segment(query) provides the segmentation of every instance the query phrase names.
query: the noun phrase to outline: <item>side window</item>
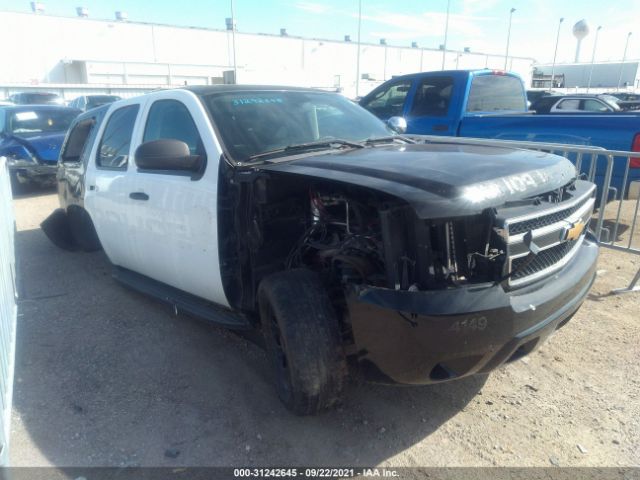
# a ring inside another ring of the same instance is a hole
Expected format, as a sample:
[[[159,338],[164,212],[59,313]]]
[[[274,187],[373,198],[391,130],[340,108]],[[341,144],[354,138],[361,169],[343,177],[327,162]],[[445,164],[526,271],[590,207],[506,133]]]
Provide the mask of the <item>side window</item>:
[[[131,138],[137,114],[139,109],[139,105],[130,105],[116,110],[109,118],[98,148],[96,163],[98,167],[117,169],[126,169],[128,161]]]
[[[172,139],[179,140],[187,144],[192,155],[204,155],[205,153],[203,144],[194,121],[185,105],[177,100],[158,100],[151,107],[146,124],[143,138],[143,142],[162,139]]]
[[[562,101],[557,105],[556,109],[561,110],[579,110],[580,99],[567,99]]]
[[[441,77],[430,77],[423,80],[419,85],[416,91],[412,108],[410,114],[414,116],[447,116],[453,88],[453,78],[448,76]]]
[[[583,108],[585,111],[598,112],[606,112],[608,109],[604,104],[597,100],[590,99],[586,99],[583,104]]]
[[[83,152],[84,152],[92,132],[96,123],[95,118],[89,118],[79,122],[73,127],[68,136],[61,155],[61,160],[64,162],[79,162]]]
[[[403,81],[391,85],[385,89],[379,91],[364,103],[363,102],[362,106],[380,118],[385,119],[395,116],[402,116],[403,107],[406,97],[411,87],[411,81]]]

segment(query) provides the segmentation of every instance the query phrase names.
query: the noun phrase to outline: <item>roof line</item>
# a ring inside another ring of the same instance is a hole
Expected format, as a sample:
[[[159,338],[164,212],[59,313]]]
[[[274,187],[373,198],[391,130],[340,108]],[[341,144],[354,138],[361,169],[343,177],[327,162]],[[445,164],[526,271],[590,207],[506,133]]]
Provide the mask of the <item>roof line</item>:
[[[61,18],[78,21],[94,21],[118,24],[129,24],[142,25],[154,27],[163,27],[220,32],[227,32],[230,30],[198,26],[189,26],[128,20],[123,21],[95,18],[85,18],[61,15],[55,15],[46,13],[40,14],[8,10],[0,10],[0,13],[7,13],[43,17]],[[352,44],[356,46],[357,42],[347,42],[339,40],[323,38],[307,37],[292,35],[288,34],[285,36],[273,33],[249,32],[241,32],[236,29],[236,34],[243,35],[266,36],[278,38],[314,41],[329,42],[340,44]],[[387,47],[409,50],[422,50],[438,52],[443,52],[437,48],[402,46],[403,45],[381,45],[376,43],[360,42],[362,46]],[[469,55],[504,57],[503,54],[496,53],[474,52],[465,52],[461,50],[447,49],[446,52],[455,53],[463,53]],[[526,57],[510,55],[510,58],[522,60],[530,60],[535,61],[534,57]]]

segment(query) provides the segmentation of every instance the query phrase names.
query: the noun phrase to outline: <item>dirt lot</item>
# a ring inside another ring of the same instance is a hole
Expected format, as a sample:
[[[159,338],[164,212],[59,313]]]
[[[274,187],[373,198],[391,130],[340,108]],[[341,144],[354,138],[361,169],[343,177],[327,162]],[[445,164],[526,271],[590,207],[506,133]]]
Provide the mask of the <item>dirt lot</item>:
[[[627,466],[640,464],[640,293],[609,297],[610,289],[625,286],[640,265],[640,258],[607,250],[601,254],[598,280],[583,308],[566,327],[556,333],[539,351],[486,377],[421,388],[382,387],[365,384],[350,384],[342,408],[316,418],[297,418],[286,412],[274,393],[265,354],[256,346],[224,330],[184,317],[174,317],[169,309],[118,285],[110,277],[110,266],[104,254],[66,253],[51,245],[37,225],[58,205],[55,195],[41,194],[16,199],[17,240],[23,295],[20,305],[11,460],[17,466],[248,465],[536,466]]]

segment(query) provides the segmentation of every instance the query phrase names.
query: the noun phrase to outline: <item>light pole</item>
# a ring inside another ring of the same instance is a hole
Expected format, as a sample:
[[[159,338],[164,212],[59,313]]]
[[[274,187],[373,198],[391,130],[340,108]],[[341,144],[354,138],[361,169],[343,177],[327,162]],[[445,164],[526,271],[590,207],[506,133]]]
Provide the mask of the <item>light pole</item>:
[[[233,62],[234,74],[234,84],[238,84],[237,77],[237,70],[236,55],[235,32],[236,26],[235,22],[234,7],[234,0],[230,0],[231,7],[232,39]]]
[[[592,79],[592,75],[594,66],[595,56],[597,45],[598,40],[599,32],[602,28],[602,26],[598,26],[596,32],[596,36],[595,36],[593,49],[590,69],[587,86],[586,92],[588,93],[590,89]]]
[[[445,31],[443,48],[442,59],[442,65],[441,70],[444,70],[445,66],[445,61],[447,45],[448,31],[449,22],[450,8],[450,0],[447,0],[447,7],[445,25]]]
[[[515,8],[511,8],[510,13],[508,31],[506,47],[505,59],[504,66],[504,70],[508,69],[507,68],[508,57],[509,51],[510,38],[512,21],[513,14],[516,10]]]
[[[617,90],[621,89],[620,88],[621,81],[623,72],[623,69],[624,63],[626,59],[627,50],[629,42],[630,37],[632,34],[632,32],[629,32],[627,36],[624,51],[620,68],[618,81],[617,84]]]
[[[362,9],[362,0],[358,0],[358,22],[357,45],[356,80],[356,97],[360,96],[359,95],[360,71],[360,58],[361,36],[361,31]]]
[[[555,88],[554,87],[554,82],[555,66],[557,54],[559,39],[559,37],[561,26],[564,20],[565,19],[561,17],[559,21],[556,40],[554,54],[552,66],[551,77],[551,89]]]

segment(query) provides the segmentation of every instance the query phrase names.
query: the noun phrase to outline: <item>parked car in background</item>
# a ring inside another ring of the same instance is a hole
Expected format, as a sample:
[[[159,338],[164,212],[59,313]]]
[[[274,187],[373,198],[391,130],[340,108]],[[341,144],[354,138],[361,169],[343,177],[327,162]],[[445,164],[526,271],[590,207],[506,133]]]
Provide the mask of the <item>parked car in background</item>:
[[[487,372],[530,353],[570,319],[585,298],[596,274],[597,246],[585,227],[593,211],[595,186],[577,177],[574,166],[561,156],[503,147],[419,144],[392,133],[381,121],[339,94],[307,89],[221,85],[158,91],[85,112],[71,126],[59,158],[58,190],[61,207],[41,225],[56,245],[91,250],[103,248],[120,282],[170,304],[176,312],[184,311],[229,328],[262,332],[274,373],[277,391],[284,404],[296,414],[314,414],[337,403],[350,365],[371,380],[383,383],[420,384],[436,383]]]
[[[620,100],[610,95],[602,94],[572,94],[570,95],[555,95],[542,97],[532,104],[530,109],[538,113],[615,113],[623,111]],[[622,102],[624,105],[628,102]]]
[[[629,112],[598,113],[561,111],[551,114],[534,114],[528,111],[524,85],[520,77],[513,73],[484,69],[424,72],[396,77],[380,85],[361,100],[359,104],[380,118],[391,123],[402,122],[407,134],[417,134],[531,141],[597,146],[612,150],[629,151],[640,151],[640,114]],[[611,185],[621,191],[625,169],[620,161],[615,163]],[[632,157],[626,186],[632,181],[640,180],[640,159]],[[604,184],[604,168],[596,172],[595,180],[600,187]],[[553,97],[542,97],[539,102],[553,101]],[[588,162],[582,162],[582,169],[588,168]]]
[[[23,92],[21,93],[16,93],[9,96],[9,101],[17,105],[57,105],[64,106],[64,99],[58,94],[47,92]]]
[[[608,94],[615,97],[622,101],[640,101],[640,94],[628,92],[616,92]]]
[[[121,97],[114,95],[85,95],[78,97],[69,103],[69,107],[77,108],[83,111],[86,111],[103,105],[108,104],[121,99]]]
[[[52,184],[55,180],[56,168],[59,152],[66,132],[73,119],[79,114],[80,110],[62,106],[32,105],[23,105],[19,106],[0,106],[0,156],[6,156],[12,182],[14,189],[18,189],[21,185],[32,183],[41,185]]]
[[[547,96],[560,94],[558,92],[551,90],[527,90],[526,94],[527,98],[531,105],[535,103],[539,99]]]

